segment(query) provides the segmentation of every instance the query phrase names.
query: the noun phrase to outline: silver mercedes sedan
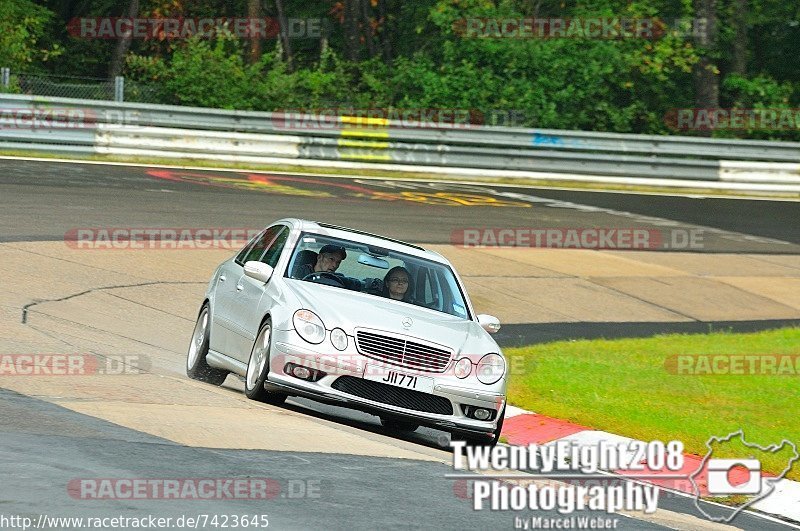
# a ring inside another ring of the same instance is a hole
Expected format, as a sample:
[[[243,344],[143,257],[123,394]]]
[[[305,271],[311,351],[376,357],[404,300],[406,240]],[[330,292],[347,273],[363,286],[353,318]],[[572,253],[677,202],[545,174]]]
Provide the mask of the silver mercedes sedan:
[[[246,397],[277,405],[290,396],[300,396],[336,405],[358,409],[377,415],[388,430],[412,431],[423,425],[450,432],[453,437],[474,444],[495,445],[502,429],[506,401],[507,363],[497,343],[489,336],[501,327],[496,317],[475,314],[462,282],[448,260],[437,253],[418,246],[351,229],[300,219],[281,219],[265,229],[234,256],[218,266],[210,280],[188,350],[187,374],[192,378],[220,386],[230,372],[244,377]]]

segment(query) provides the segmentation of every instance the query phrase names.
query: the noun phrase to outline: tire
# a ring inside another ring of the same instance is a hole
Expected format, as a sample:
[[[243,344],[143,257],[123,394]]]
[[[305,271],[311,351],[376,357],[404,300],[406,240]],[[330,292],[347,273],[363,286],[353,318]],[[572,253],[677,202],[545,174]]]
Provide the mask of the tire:
[[[400,420],[388,417],[381,417],[380,420],[382,426],[390,431],[406,433],[410,433],[416,431],[419,427],[419,425],[409,421]]]
[[[452,434],[452,438],[458,440],[464,440],[468,446],[479,447],[494,447],[498,442],[501,434],[504,421],[505,411],[505,406],[500,415],[497,426],[494,433],[491,438],[488,437],[464,436]]]
[[[210,315],[208,303],[205,303],[201,308],[190,343],[187,355],[187,360],[186,371],[188,376],[193,379],[219,386],[224,382],[228,374],[227,371],[211,367],[207,363],[206,358],[209,349],[210,339]]]
[[[252,348],[245,378],[245,394],[250,399],[259,401],[274,405],[280,405],[286,400],[287,396],[281,393],[270,392],[265,389],[264,386],[269,370],[271,338],[271,321],[268,317],[260,327]]]

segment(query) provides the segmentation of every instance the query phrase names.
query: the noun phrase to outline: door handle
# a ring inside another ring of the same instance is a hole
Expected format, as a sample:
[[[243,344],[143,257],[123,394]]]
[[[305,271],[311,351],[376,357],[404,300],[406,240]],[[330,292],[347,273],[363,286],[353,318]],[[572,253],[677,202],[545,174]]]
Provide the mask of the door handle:
[[[219,281],[221,282],[225,282],[226,280],[226,276],[224,275],[220,275],[219,277]]]
[[[243,289],[243,285],[238,283],[236,287],[237,291],[242,291]]]

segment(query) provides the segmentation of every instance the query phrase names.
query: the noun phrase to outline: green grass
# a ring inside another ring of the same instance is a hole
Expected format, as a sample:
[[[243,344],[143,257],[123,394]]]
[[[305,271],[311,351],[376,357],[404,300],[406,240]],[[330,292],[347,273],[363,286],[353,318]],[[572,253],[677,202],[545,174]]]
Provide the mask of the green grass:
[[[705,443],[711,436],[723,436],[742,428],[748,442],[765,446],[787,439],[800,446],[800,375],[678,375],[667,370],[664,363],[670,356],[688,354],[779,354],[800,355],[800,328],[787,328],[747,334],[717,333],[694,335],[665,335],[641,339],[567,341],[504,350],[510,361],[509,403],[539,413],[640,440],[682,440],[687,452],[699,455],[707,454]],[[786,463],[785,452],[762,458],[763,470],[774,473],[781,472]],[[800,462],[796,462],[788,477],[800,481]],[[731,448],[729,452],[715,452],[715,457],[744,457]]]

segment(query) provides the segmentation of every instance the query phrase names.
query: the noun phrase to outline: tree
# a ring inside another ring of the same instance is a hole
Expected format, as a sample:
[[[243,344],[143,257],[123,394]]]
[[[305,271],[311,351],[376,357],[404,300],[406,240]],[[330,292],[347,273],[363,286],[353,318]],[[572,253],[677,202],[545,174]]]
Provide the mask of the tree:
[[[279,27],[279,35],[282,47],[284,60],[286,61],[290,68],[293,66],[293,53],[288,31],[288,22],[285,11],[283,0],[275,0],[275,4],[278,15]]]
[[[719,106],[719,72],[714,57],[716,50],[717,28],[717,5],[716,0],[694,0],[695,8],[695,16],[697,20],[704,22],[695,36],[695,43],[701,54],[699,61],[695,64],[694,71],[695,103],[697,108],[715,108]]]
[[[253,64],[259,61],[262,53],[260,36],[254,31],[250,36],[249,59],[249,63]],[[253,28],[253,21],[257,19],[261,18],[261,5],[260,0],[248,0],[248,16],[250,20],[250,28]]]
[[[387,8],[387,0],[377,0],[378,16],[378,20],[377,25],[380,31],[380,38],[382,45],[382,52],[384,61],[388,64],[391,64],[393,59],[392,34],[390,30],[389,19]]]
[[[130,27],[123,37],[118,40],[110,65],[108,75],[112,79],[120,74],[123,67],[126,55],[130,47],[133,35]],[[139,13],[139,0],[130,0],[127,11],[127,17],[131,19],[137,18]]]
[[[734,31],[732,50],[731,67],[731,73],[743,75],[747,74],[748,46],[747,20],[748,8],[748,0],[733,0],[732,24]]]
[[[364,40],[366,44],[369,59],[375,56],[374,30],[375,28],[371,12],[370,0],[360,0],[362,15],[361,23],[364,29]]]
[[[361,16],[360,4],[360,0],[344,0],[343,24],[345,47],[345,58],[350,61],[354,62],[358,61],[360,54],[360,41],[359,20]]]

